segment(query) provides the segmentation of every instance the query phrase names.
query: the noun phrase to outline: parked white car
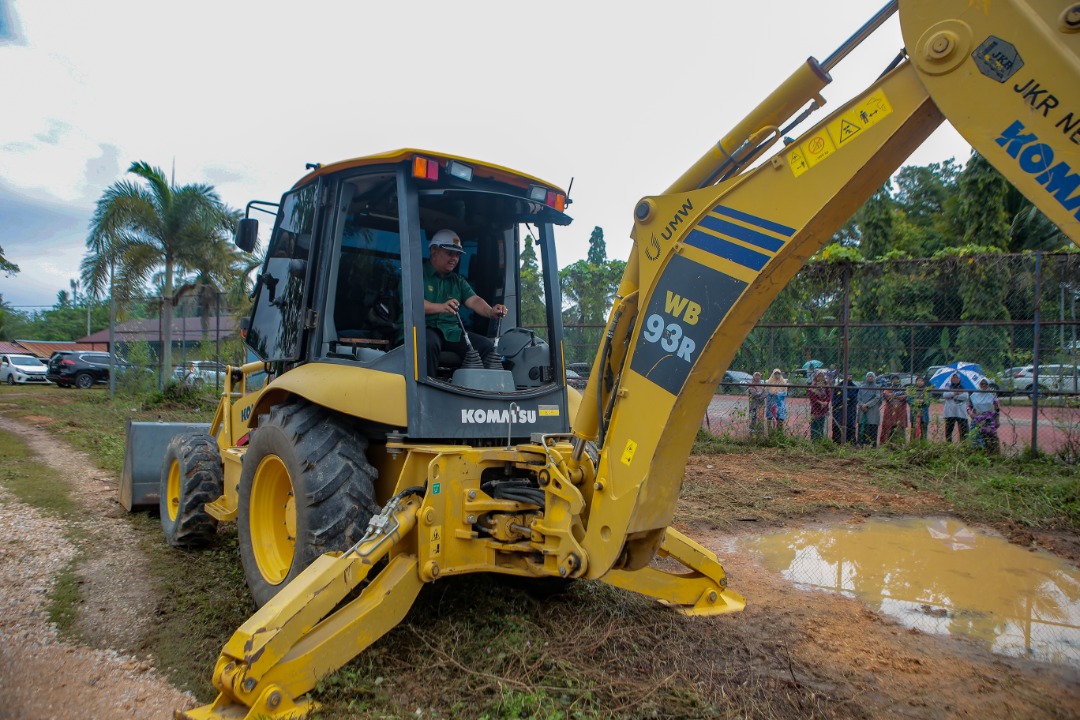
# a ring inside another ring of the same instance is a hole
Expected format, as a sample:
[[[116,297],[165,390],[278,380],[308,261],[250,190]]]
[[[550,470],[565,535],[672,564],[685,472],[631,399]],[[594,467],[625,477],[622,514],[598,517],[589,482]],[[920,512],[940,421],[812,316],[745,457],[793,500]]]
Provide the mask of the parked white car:
[[[198,361],[190,361],[185,365],[174,367],[174,379],[187,385],[199,387],[205,385],[222,387],[226,376],[226,366],[217,362],[197,360]]]
[[[22,384],[50,384],[46,377],[47,365],[36,357],[30,355],[14,354],[0,355],[0,382],[6,382],[11,385]]]
[[[1048,393],[1074,393],[1078,391],[1078,378],[1080,378],[1080,369],[1076,365],[1056,364],[1040,365],[1038,380],[1041,394]],[[1028,365],[1018,369],[1011,379],[1013,388],[1015,392],[1030,393],[1034,381],[1034,365]]]

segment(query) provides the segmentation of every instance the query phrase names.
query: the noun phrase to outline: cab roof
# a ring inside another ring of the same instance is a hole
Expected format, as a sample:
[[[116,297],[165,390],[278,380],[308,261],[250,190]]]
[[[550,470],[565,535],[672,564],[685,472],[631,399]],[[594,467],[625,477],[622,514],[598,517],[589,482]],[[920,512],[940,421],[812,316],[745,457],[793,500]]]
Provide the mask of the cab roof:
[[[319,177],[345,170],[373,165],[390,164],[408,161],[417,156],[438,160],[440,165],[445,166],[447,161],[453,160],[464,163],[472,168],[475,177],[482,177],[524,188],[530,185],[542,185],[557,192],[566,193],[560,187],[544,180],[501,166],[469,158],[443,153],[412,148],[403,148],[398,150],[341,161],[318,167],[297,181],[294,188],[304,185]]]

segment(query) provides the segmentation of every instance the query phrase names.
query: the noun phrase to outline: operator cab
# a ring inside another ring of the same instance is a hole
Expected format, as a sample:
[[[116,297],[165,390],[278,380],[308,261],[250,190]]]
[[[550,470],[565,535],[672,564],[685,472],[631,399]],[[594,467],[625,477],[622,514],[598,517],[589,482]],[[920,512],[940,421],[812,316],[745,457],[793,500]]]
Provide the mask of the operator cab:
[[[548,183],[494,165],[428,152],[406,150],[316,168],[282,198],[255,291],[256,300],[245,340],[256,358],[270,363],[274,376],[314,361],[406,377],[409,400],[409,436],[445,437],[445,413],[467,417],[501,417],[510,399],[533,416],[557,419],[536,422],[530,432],[566,432],[568,425],[561,345],[561,307],[553,227],[571,222],[564,212],[566,194]],[[453,353],[439,354],[435,376],[428,376],[423,269],[432,235],[445,228],[457,234],[464,250],[456,270],[489,305],[505,304],[508,314],[502,319],[485,319],[462,305],[459,315],[465,330],[493,339],[496,351],[486,367],[469,367],[469,358]],[[238,232],[237,245],[253,247],[257,220],[244,219]],[[508,436],[504,424],[494,434]]]

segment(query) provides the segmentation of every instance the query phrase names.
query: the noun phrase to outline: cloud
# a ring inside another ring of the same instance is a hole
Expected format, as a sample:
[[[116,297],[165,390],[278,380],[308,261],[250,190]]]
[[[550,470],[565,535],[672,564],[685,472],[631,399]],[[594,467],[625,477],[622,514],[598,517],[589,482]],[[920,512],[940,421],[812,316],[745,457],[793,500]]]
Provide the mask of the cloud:
[[[5,302],[17,307],[40,307],[53,305],[57,290],[67,287],[68,279],[79,278],[79,265],[85,249],[85,239],[92,208],[65,205],[25,196],[0,183],[0,217],[4,217],[1,246],[7,259],[20,267],[21,273],[0,279],[0,290]]]

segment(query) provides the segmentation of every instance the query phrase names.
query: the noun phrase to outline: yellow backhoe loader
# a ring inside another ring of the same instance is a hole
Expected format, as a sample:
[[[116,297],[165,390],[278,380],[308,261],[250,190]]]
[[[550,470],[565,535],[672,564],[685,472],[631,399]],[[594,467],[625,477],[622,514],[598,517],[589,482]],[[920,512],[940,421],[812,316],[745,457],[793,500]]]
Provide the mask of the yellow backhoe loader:
[[[175,545],[198,545],[223,521],[236,521],[246,580],[260,608],[225,644],[213,673],[218,699],[179,718],[299,717],[312,705],[305,693],[400,622],[423,585],[456,574],[486,572],[537,578],[596,579],[655,598],[688,615],[711,615],[743,608],[714,554],[670,527],[690,446],[713,391],[741,342],[782,287],[945,118],[1075,242],[1080,236],[1080,4],[1050,0],[901,0],[890,3],[823,63],[811,58],[664,192],[643,198],[633,211],[633,249],[583,395],[566,386],[554,230],[568,223],[566,193],[550,183],[499,166],[435,152],[403,150],[313,168],[277,204],[252,202],[247,214],[271,206],[275,219],[245,334],[252,361],[231,370],[212,426],[175,435],[165,447],[159,487],[139,490],[145,458],[131,457],[124,480],[129,506],[158,500],[166,538]],[[439,230],[450,230],[460,239],[460,273],[486,302],[509,308],[502,320],[461,309],[462,327],[492,341],[495,353],[433,354],[426,339],[424,253]],[[837,63],[898,10],[906,47],[873,85],[802,133],[793,130],[825,104],[820,94]],[[519,267],[526,236],[535,238],[542,262],[544,322],[526,325]],[[238,228],[237,245],[254,249],[258,221],[248,216]],[[154,428],[131,427],[131,448],[164,445],[147,439]]]

